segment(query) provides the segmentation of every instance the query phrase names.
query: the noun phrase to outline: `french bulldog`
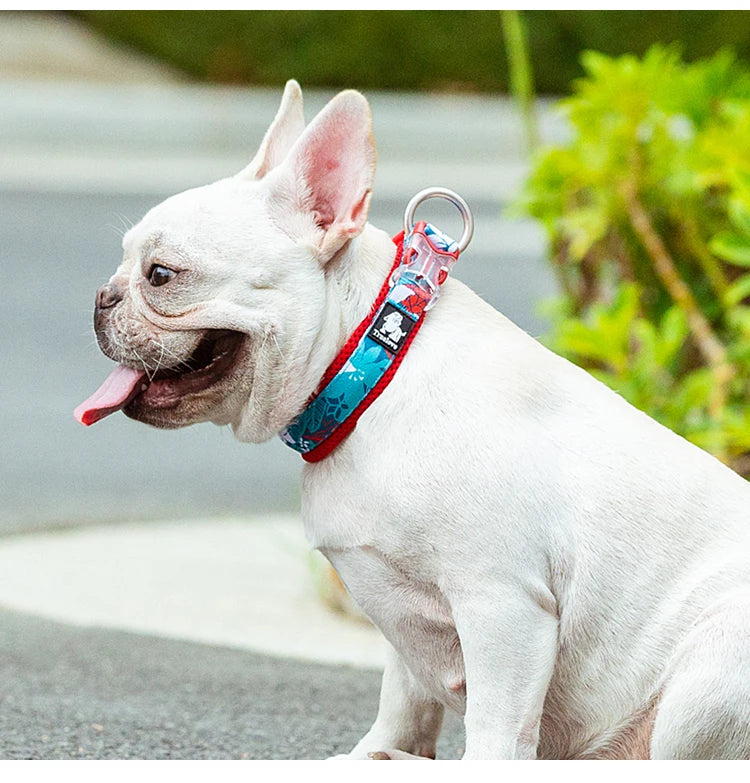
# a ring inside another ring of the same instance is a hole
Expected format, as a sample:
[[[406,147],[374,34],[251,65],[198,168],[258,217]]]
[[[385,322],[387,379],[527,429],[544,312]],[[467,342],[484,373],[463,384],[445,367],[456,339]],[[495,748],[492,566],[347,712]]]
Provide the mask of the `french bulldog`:
[[[304,466],[302,512],[308,541],[329,559],[352,595],[390,643],[377,717],[371,729],[345,758],[434,758],[444,707],[464,715],[467,759],[593,758],[598,759],[749,758],[750,754],[750,486],[711,456],[649,418],[585,372],[542,346],[455,279],[450,278],[394,377],[347,438],[325,459]],[[171,197],[150,211],[123,239],[123,263],[96,295],[95,330],[101,350],[118,365],[101,389],[75,411],[88,424],[116,410],[155,427],[175,428],[206,421],[229,426],[240,441],[259,442],[272,438],[303,410],[331,362],[370,309],[394,262],[394,241],[367,221],[376,159],[368,102],[356,91],[341,92],[306,126],[299,85],[289,81],[281,105],[253,161],[238,175]]]

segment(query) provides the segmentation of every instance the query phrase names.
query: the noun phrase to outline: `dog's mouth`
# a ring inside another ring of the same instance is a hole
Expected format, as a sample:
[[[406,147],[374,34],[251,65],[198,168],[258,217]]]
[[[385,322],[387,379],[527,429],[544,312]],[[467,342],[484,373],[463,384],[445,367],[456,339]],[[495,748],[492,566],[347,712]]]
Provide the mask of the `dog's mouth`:
[[[124,365],[119,365],[94,394],[75,409],[74,416],[81,423],[88,426],[119,410],[129,413],[145,409],[165,410],[176,407],[185,397],[196,395],[213,386],[227,375],[237,359],[246,336],[238,332],[223,330],[207,330],[191,355],[177,366],[160,369],[153,374]]]

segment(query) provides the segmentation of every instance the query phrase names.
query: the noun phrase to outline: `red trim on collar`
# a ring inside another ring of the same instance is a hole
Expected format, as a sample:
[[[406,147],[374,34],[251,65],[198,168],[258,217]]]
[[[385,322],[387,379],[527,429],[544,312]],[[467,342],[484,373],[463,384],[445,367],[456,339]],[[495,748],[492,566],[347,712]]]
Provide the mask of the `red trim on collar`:
[[[361,322],[328,367],[315,393],[308,403],[318,395],[328,384],[344,365],[358,344],[367,329],[372,324],[372,320],[382,305],[390,290],[390,278],[393,272],[401,263],[403,248],[404,232],[402,231],[391,239],[397,247],[394,262],[387,276],[369,313]]]
[[[418,331],[423,319],[420,318],[415,324],[401,349],[388,369],[357,408],[349,415],[325,441],[312,450],[301,455],[306,462],[316,462],[326,457],[353,431],[359,418],[387,386],[408,350],[409,345]],[[388,295],[391,286],[390,279],[393,272],[401,263],[403,251],[404,231],[391,238],[397,248],[394,262],[369,313],[359,324],[327,369],[315,393],[308,402],[312,401],[328,384],[344,365],[355,349]]]

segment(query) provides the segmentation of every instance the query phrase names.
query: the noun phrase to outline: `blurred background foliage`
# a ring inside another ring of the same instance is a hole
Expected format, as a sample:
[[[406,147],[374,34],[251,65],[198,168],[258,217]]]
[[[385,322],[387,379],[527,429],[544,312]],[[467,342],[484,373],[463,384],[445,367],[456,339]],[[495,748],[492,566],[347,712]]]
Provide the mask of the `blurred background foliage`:
[[[689,65],[676,48],[653,46],[641,59],[629,54],[615,59],[592,51],[582,56],[586,77],[575,82],[572,96],[560,102],[573,130],[570,143],[538,151],[520,208],[543,223],[550,241],[550,253],[563,295],[548,306],[554,327],[547,340],[552,348],[584,367],[649,414],[750,477],[750,255],[750,73],[728,49]]]
[[[69,11],[103,35],[172,64],[196,79],[231,84],[281,85],[292,75],[306,87],[354,87],[362,89],[415,90],[508,91],[509,81],[498,11],[305,11]],[[741,57],[750,58],[750,11],[524,11],[523,16],[527,26],[536,87],[540,93],[567,93],[571,79],[581,76],[580,53],[591,48],[612,55],[627,53],[643,54],[652,43],[680,41],[688,61],[713,54],[719,42],[733,47]]]

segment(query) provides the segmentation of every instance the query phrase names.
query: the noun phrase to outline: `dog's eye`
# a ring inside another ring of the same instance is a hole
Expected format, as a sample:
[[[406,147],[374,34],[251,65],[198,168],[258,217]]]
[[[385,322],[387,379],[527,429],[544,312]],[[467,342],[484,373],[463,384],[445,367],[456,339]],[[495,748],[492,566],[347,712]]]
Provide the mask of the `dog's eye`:
[[[157,287],[165,284],[175,277],[177,273],[173,270],[157,264],[153,264],[150,270],[148,277],[149,281],[152,286]]]

